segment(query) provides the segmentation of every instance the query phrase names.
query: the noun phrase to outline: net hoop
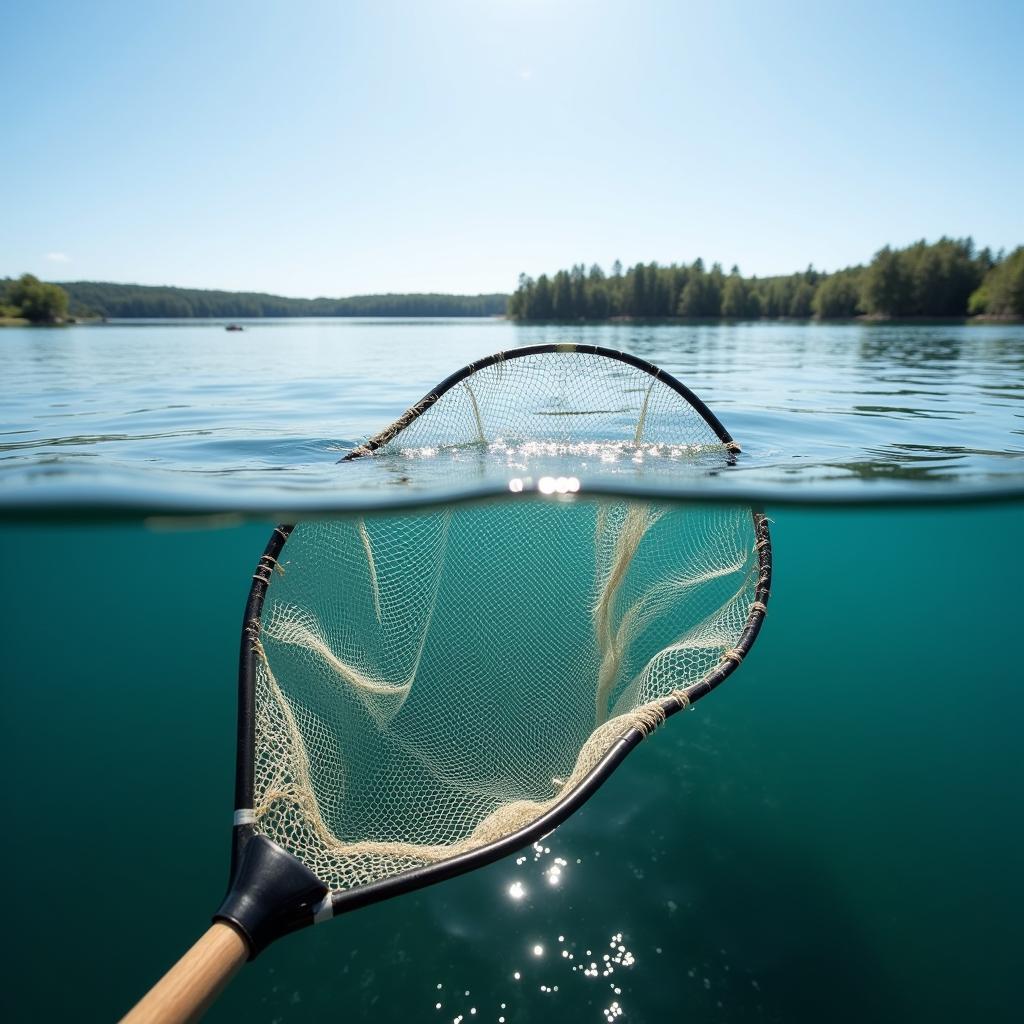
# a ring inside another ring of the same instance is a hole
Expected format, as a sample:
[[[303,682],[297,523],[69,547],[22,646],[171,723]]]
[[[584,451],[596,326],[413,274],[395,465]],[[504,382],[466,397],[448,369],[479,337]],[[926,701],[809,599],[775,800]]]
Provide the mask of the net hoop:
[[[339,462],[349,461],[371,454],[390,441],[424,413],[452,388],[481,370],[498,363],[536,355],[555,353],[579,353],[599,356],[627,364],[646,373],[665,384],[685,399],[710,427],[732,456],[741,450],[717,417],[697,395],[671,374],[643,359],[632,354],[591,345],[570,343],[549,343],[524,347],[495,354],[467,365],[450,375],[382,431],[344,456]]]
[[[630,726],[583,779],[536,820],[503,838],[439,862],[412,868],[379,881],[329,893],[330,913],[318,912],[317,921],[447,879],[488,864],[525,847],[551,832],[588,800],[650,731]],[[248,841],[256,834],[253,822],[237,810],[253,808],[255,796],[256,701],[257,651],[262,609],[271,578],[294,524],[276,525],[254,572],[244,614],[239,661],[235,796],[236,822],[233,830],[232,877]],[[498,353],[454,372],[388,427],[338,461],[344,462],[371,455],[427,410],[448,390],[486,366],[508,359],[553,352],[579,352],[612,358],[647,372],[679,393],[701,416],[726,447],[731,462],[739,448],[719,420],[695,394],[673,376],[637,356],[589,345],[544,344]],[[658,702],[665,719],[694,704],[724,682],[740,664],[758,636],[766,614],[772,583],[772,551],[767,518],[761,510],[751,509],[757,550],[758,578],[749,615],[736,644],[717,665],[701,679]]]

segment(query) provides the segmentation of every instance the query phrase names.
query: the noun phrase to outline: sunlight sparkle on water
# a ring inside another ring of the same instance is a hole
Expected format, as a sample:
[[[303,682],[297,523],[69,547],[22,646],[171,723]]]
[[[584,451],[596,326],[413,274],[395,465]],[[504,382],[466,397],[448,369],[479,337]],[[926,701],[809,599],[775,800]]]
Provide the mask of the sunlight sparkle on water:
[[[612,976],[618,971],[635,967],[636,958],[628,948],[622,931],[606,932],[604,939],[589,943],[578,941],[570,934],[552,929],[551,935],[537,934],[526,946],[528,962],[523,968],[510,972],[512,981],[522,985],[517,990],[517,998],[527,1001],[516,1009],[518,1014],[530,1011],[530,998],[577,998],[584,993],[575,987],[589,988],[595,979],[602,988],[607,984],[610,1002],[605,1004],[587,999],[587,1005],[611,1024],[625,1013],[620,1001],[623,991],[619,979]],[[547,884],[543,886],[551,906],[562,906],[562,890],[571,861],[555,852],[541,840],[533,844],[530,850],[515,860],[518,878],[506,878],[501,887],[507,897],[518,903],[523,901],[523,912],[535,912],[534,900],[528,900],[528,885],[542,877]],[[469,1005],[470,991],[463,992],[466,999],[458,1018],[458,1024],[467,1024],[476,1019],[496,1021],[501,1024],[508,1019],[507,1003],[500,1003],[500,1009],[481,1006],[479,995],[474,1000],[478,1006]],[[435,1010],[447,1010],[444,1019],[457,1010],[451,998],[435,1001]],[[553,957],[547,957],[549,947],[558,953]],[[439,983],[436,999],[441,995]]]

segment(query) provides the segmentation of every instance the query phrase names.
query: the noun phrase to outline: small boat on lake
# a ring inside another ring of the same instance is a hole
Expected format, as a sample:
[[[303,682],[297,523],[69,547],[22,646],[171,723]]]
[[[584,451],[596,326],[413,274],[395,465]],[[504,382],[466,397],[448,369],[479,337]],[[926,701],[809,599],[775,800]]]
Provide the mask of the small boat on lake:
[[[225,326],[226,331],[243,331],[243,327],[238,324],[232,323]]]

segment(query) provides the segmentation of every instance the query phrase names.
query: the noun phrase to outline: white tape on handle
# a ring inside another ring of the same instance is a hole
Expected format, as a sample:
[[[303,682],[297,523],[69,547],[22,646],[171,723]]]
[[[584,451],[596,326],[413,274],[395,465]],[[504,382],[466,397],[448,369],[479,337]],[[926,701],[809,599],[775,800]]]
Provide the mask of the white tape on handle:
[[[251,824],[255,823],[255,811],[251,808],[241,808],[235,810],[233,820],[235,826]]]
[[[318,924],[331,919],[333,916],[333,906],[331,893],[327,893],[323,899],[313,908],[314,920],[314,924]]]

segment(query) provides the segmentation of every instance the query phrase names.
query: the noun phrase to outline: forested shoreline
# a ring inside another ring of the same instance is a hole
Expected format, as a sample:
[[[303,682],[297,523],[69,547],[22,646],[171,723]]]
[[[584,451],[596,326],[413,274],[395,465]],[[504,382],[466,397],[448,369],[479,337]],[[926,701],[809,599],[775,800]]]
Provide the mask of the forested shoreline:
[[[81,281],[51,283],[42,287],[61,289],[67,296],[67,303],[59,313],[59,317],[86,318],[263,318],[284,317],[433,316],[444,317],[505,315],[509,295],[505,293],[466,295],[425,293],[368,295],[343,298],[291,298],[269,294]],[[41,283],[28,274],[17,280],[0,280],[0,307],[7,300],[9,306],[18,308],[15,297]],[[39,321],[53,322],[54,317],[38,317]]]
[[[620,318],[752,319],[955,318],[978,316],[1017,318],[1024,316],[1024,246],[1008,255],[975,248],[972,240],[943,238],[933,244],[923,241],[899,250],[887,246],[877,252],[870,263],[828,273],[809,268],[796,274],[760,278],[743,276],[735,265],[727,274],[717,262],[708,269],[700,258],[691,264],[639,263],[624,270],[617,260],[608,275],[597,263],[588,269],[582,264],[534,279],[523,274],[508,306],[509,318],[522,321],[599,321]]]
[[[236,318],[321,316],[326,317],[370,316],[484,316],[505,314],[508,294],[460,295],[427,293],[368,295],[339,298],[291,298],[269,294],[93,282],[60,282],[71,300],[71,311],[96,314],[107,318],[224,317]]]
[[[744,278],[736,265],[727,274],[717,262],[708,269],[700,258],[689,264],[638,263],[624,270],[617,260],[608,275],[597,263],[588,269],[582,264],[534,279],[521,274],[516,292],[469,295],[428,293],[368,295],[339,298],[291,298],[270,294],[82,281],[47,284],[28,274],[0,280],[0,323],[58,323],[84,319],[338,317],[465,317],[506,315],[514,321],[603,321],[628,318],[734,320],[771,319],[903,319],[1024,318],[1024,245],[1007,254],[976,249],[971,239],[942,238],[933,244],[922,241],[898,250],[885,246],[868,263],[829,273],[810,268],[792,275]]]

